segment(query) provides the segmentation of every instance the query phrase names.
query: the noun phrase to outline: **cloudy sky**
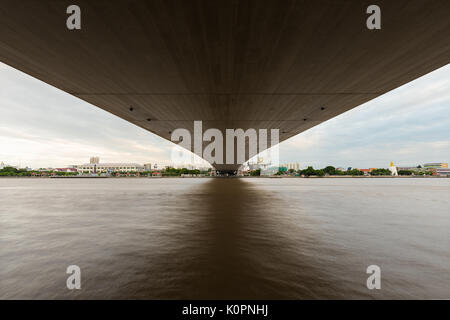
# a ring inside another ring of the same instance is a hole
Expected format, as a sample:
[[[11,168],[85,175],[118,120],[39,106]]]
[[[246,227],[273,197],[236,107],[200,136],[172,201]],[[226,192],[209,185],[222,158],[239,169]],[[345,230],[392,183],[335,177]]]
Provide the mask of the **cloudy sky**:
[[[12,68],[0,63],[0,161],[13,165],[36,167],[59,167],[88,162],[90,156],[98,155],[102,162],[128,162],[170,164],[172,143],[87,103]],[[327,165],[360,167],[387,167],[391,161],[398,165],[415,165],[427,162],[450,162],[450,64],[442,68],[345,113],[281,143],[280,148],[280,162],[300,162],[301,166],[323,167]]]

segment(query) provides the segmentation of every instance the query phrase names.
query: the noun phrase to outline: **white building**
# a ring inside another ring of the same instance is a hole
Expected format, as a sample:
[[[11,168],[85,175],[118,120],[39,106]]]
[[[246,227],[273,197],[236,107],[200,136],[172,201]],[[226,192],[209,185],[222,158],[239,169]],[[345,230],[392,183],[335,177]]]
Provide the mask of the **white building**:
[[[287,163],[285,164],[281,164],[280,167],[285,167],[289,170],[291,169],[296,170],[294,171],[300,170],[300,163]]]
[[[119,172],[144,172],[144,166],[136,163],[90,163],[88,164],[78,165],[76,170],[80,173],[98,173]]]
[[[267,167],[261,168],[260,175],[263,176],[272,176],[276,174],[278,172],[279,168],[279,167],[274,166],[268,167],[270,166],[265,166]]]

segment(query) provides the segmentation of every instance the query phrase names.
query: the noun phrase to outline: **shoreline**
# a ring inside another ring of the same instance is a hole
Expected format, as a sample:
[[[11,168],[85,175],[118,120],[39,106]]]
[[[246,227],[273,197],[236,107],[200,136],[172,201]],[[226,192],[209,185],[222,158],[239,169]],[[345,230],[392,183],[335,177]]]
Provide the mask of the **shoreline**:
[[[450,178],[450,176],[430,176],[425,176],[321,176],[323,177],[315,176],[304,177],[296,176],[227,176],[220,176],[184,177],[180,176],[154,177],[143,176],[139,177],[120,177],[98,176],[53,176],[55,177],[47,176],[0,176],[0,179],[16,179],[20,178],[33,179],[141,179],[145,178],[150,179],[167,179],[180,178],[187,179],[198,178],[202,179],[207,178],[242,178],[246,179],[257,178],[284,179],[353,179],[423,179]]]

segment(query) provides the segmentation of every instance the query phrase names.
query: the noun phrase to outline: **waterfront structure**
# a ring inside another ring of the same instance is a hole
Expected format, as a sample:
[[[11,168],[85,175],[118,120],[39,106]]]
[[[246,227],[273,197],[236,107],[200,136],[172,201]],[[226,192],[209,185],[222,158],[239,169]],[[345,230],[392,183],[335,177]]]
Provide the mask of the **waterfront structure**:
[[[288,171],[289,170],[292,169],[296,171],[300,170],[300,163],[287,163],[285,164],[281,164],[280,167],[286,167]]]
[[[422,167],[417,168],[419,167],[407,166],[397,166],[397,171],[411,171],[416,172],[424,169],[420,168]]]
[[[260,169],[260,165],[257,163],[250,163],[246,166],[248,166],[248,171],[251,171]]]
[[[67,1],[9,1],[3,5],[0,15],[1,61],[168,140],[175,129],[184,128],[193,133],[193,120],[203,120],[203,131],[214,127],[224,134],[227,128],[279,129],[280,142],[377,97],[449,63],[450,0],[435,0],[430,6],[423,0],[383,1],[382,10],[388,14],[381,30],[369,30],[366,25],[368,1],[315,1],[297,2],[273,0],[236,2],[202,0],[177,2],[176,7],[169,1],[134,1],[108,1],[107,10],[99,10],[97,1],[83,1],[80,5],[83,19],[79,30],[68,30],[65,26]],[[241,164],[212,164],[220,171],[235,172]]]
[[[391,171],[391,175],[394,176],[398,176],[398,174],[396,166],[395,167],[393,162],[391,162],[389,169]]]
[[[273,166],[266,166],[262,168],[261,167],[260,175],[263,176],[271,176],[275,175],[279,171],[279,167]]]
[[[144,166],[136,163],[89,163],[87,164],[82,164],[77,167],[77,171],[80,173],[102,173],[123,172],[144,172]]]
[[[357,169],[363,172],[365,176],[366,175],[370,175],[370,173],[374,170],[376,170],[376,168],[371,168],[367,169]],[[338,170],[337,168],[336,170]]]
[[[78,169],[76,168],[56,168],[54,169],[53,170],[53,171],[60,172],[78,172]]]
[[[432,169],[433,171],[433,175],[440,176],[445,176],[449,177],[450,175],[450,168],[440,167],[442,168],[436,168]]]
[[[267,161],[266,163],[262,157],[258,157],[256,162],[251,162],[243,165],[240,169],[243,175],[247,174],[251,171],[260,170],[260,176],[271,176],[276,174],[279,170],[279,166],[273,165],[271,161]]]
[[[423,167],[426,168],[448,168],[448,163],[427,163],[423,164]]]
[[[284,166],[280,166],[278,169],[279,173],[280,172],[286,173],[288,170],[288,168]]]
[[[433,176],[450,176],[450,168],[439,167],[437,168],[432,168],[428,167],[427,169],[426,167],[426,171],[430,171]]]
[[[145,166],[135,163],[100,163],[100,157],[91,157],[89,163],[84,164],[76,166],[76,170],[80,173],[111,173],[116,172],[114,173],[139,172],[144,172]],[[69,169],[71,168],[66,168]]]

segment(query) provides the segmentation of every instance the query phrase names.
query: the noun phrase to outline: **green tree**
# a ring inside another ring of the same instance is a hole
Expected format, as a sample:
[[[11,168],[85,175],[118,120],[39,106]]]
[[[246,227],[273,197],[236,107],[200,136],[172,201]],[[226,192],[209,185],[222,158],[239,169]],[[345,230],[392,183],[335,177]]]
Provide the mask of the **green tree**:
[[[358,169],[355,168],[355,169],[348,170],[346,173],[347,173],[347,175],[355,176],[359,176],[364,175],[364,173]]]
[[[389,169],[381,168],[377,168],[379,169],[375,169],[370,172],[371,175],[374,176],[391,175],[391,171]]]
[[[310,167],[307,167],[307,169],[302,170],[301,174],[305,176],[309,176],[316,175],[316,171],[312,166],[308,166]]]
[[[316,175],[321,177],[325,175],[325,173],[323,169],[318,169],[320,170],[316,170]]]
[[[323,169],[323,170],[325,174],[334,175],[336,175],[336,168],[332,166],[328,166]]]

